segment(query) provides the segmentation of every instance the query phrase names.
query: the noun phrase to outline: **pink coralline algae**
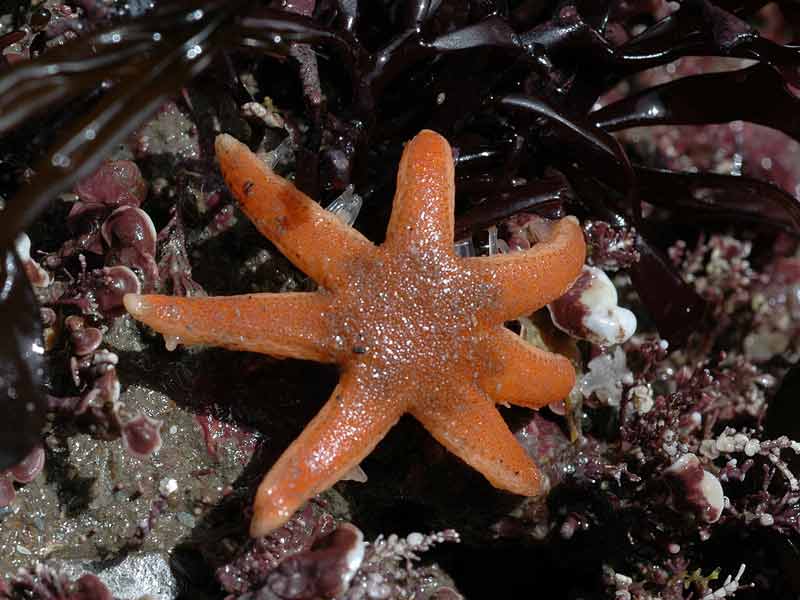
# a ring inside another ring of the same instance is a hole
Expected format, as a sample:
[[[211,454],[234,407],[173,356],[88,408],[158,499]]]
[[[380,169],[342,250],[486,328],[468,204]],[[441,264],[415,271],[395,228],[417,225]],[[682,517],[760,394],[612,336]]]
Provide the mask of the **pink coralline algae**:
[[[407,598],[460,600],[461,596],[452,586],[452,582],[434,567],[415,567],[420,555],[438,544],[459,541],[459,534],[451,530],[430,534],[412,533],[405,537],[394,535],[380,536],[372,543],[365,542],[361,530],[349,523],[336,523],[332,516],[313,500],[294,515],[285,525],[266,536],[249,541],[242,553],[216,571],[217,579],[228,593],[226,600],[317,600],[323,598],[336,598],[340,600],[389,600],[395,598]]]
[[[81,270],[67,282],[57,282],[44,301],[77,306],[83,314],[106,318],[120,314],[121,299],[124,294],[153,290],[158,283],[158,267],[155,260],[156,248],[156,230],[148,214],[139,208],[147,194],[147,185],[137,165],[131,161],[106,161],[93,175],[76,185],[76,199],[67,218],[67,223],[74,234],[58,251],[47,256],[43,262],[48,269],[56,269],[73,265],[76,257]],[[105,266],[96,269],[98,261],[93,255],[101,256]]]
[[[789,362],[796,362],[800,349],[796,340],[800,339],[800,269],[800,260],[793,257],[777,257],[758,271],[751,264],[752,242],[738,240],[729,236],[714,235],[707,238],[702,237],[691,250],[684,242],[677,242],[670,250],[670,256],[688,282],[709,301],[714,315],[714,329],[717,336],[734,328],[743,332],[739,350],[747,360],[759,364],[782,354]]]
[[[389,600],[395,598],[408,598],[461,600],[462,596],[434,568],[426,567],[418,569],[413,563],[419,560],[419,555],[440,543],[460,541],[456,531],[448,530],[428,535],[412,533],[405,537],[394,535],[380,536],[372,543],[365,543],[361,532],[351,524],[344,523],[331,533],[318,540],[311,549],[285,558],[267,578],[267,584],[257,591],[239,596],[237,600],[317,600],[323,598],[338,598],[342,600]]]
[[[456,531],[449,529],[429,534],[413,532],[404,537],[392,534],[387,537],[380,536],[366,547],[361,565],[352,580],[346,593],[342,596],[343,600],[387,600],[406,597],[424,600],[463,600],[462,596],[454,589],[451,582],[441,574],[436,567],[417,567],[414,563],[418,561],[421,554],[442,543],[460,543],[460,536]]]
[[[52,278],[47,270],[46,270],[35,260],[30,256],[31,243],[30,239],[26,234],[22,234],[16,239],[15,248],[25,271],[26,276],[32,285],[37,288],[46,288],[52,282]]]
[[[132,414],[120,399],[120,384],[116,373],[117,355],[102,347],[102,329],[89,325],[86,317],[71,315],[65,319],[65,328],[68,332],[72,354],[70,361],[70,369],[75,387],[79,390],[79,394],[71,397],[61,397],[49,396],[49,408],[57,417],[70,420],[90,431],[95,436],[106,439],[115,439],[121,437],[124,445],[134,455],[144,457],[156,452],[161,446],[160,430],[162,422],[142,414]]]
[[[549,487],[553,488],[569,479],[587,481],[615,480],[617,484],[622,476],[635,481],[639,478],[627,472],[627,465],[615,463],[603,455],[608,447],[603,443],[590,437],[582,436],[572,443],[557,423],[536,414],[529,422],[516,433],[516,437],[523,445],[531,456],[535,456],[543,471],[547,475]],[[534,500],[530,506],[536,507],[539,502]]]
[[[634,229],[614,227],[605,221],[587,221],[584,226],[584,232],[587,242],[587,263],[609,272],[612,272],[628,268],[639,261],[640,255],[636,245],[636,233]]]
[[[100,230],[101,223],[116,209],[125,206],[138,208],[147,195],[147,185],[137,165],[130,161],[107,161],[93,174],[78,184],[75,189],[77,200],[73,203],[67,218],[67,222],[73,232],[77,233],[77,238],[67,241],[59,252],[59,256],[64,257],[70,256],[84,250],[99,254],[103,252]]]
[[[105,314],[115,314],[122,309],[122,298],[128,293],[137,293],[142,290],[139,280],[131,269],[125,266],[111,266],[93,271],[91,275],[93,282],[94,299],[100,311]]]
[[[160,449],[162,443],[160,432],[162,421],[151,418],[143,414],[139,414],[122,424],[121,431],[123,442],[126,448],[133,454],[140,457],[146,457]]]
[[[189,258],[186,243],[185,227],[177,207],[172,210],[172,216],[168,223],[158,234],[158,240],[162,245],[161,257],[158,263],[158,268],[160,276],[158,289],[162,291],[170,290],[176,296],[206,296],[204,289],[192,278],[192,268]]]
[[[332,532],[321,538],[308,550],[291,556],[281,561],[277,568],[269,575],[265,586],[256,593],[243,595],[241,599],[272,597],[283,600],[313,600],[317,598],[335,598],[346,592],[364,557],[365,547],[362,532],[352,525],[345,522]]]
[[[114,600],[113,596],[104,583],[96,576],[92,574],[85,574],[73,582],[63,575],[39,563],[34,570],[21,569],[7,582],[0,581],[0,600]]]
[[[68,331],[74,354],[79,357],[91,354],[99,348],[102,342],[103,333],[99,328],[86,326],[84,318],[73,315],[66,318],[64,322],[65,326]],[[75,380],[78,376],[76,371],[72,376]],[[80,382],[76,380],[76,386]]]
[[[142,275],[144,282],[144,290],[154,290],[158,277],[158,267],[155,261],[157,232],[148,214],[139,208],[128,206],[124,206],[117,209],[106,219],[101,227],[101,234],[110,251],[106,257],[107,264],[128,266],[137,269]]]
[[[243,452],[243,457],[250,458],[255,450],[258,438],[254,433],[221,420],[209,413],[197,414],[194,419],[202,431],[207,451],[211,457],[217,458],[220,443],[229,439],[234,441]]]
[[[75,212],[83,212],[93,207],[109,207],[130,206],[139,207],[147,194],[147,185],[136,163],[127,160],[105,161],[95,173],[78,184],[75,189],[80,201],[74,205],[70,213],[71,217]]]
[[[800,534],[800,481],[793,470],[796,463],[791,457],[800,455],[800,442],[781,436],[773,440],[761,440],[751,431],[727,427],[714,439],[703,440],[700,451],[708,459],[716,461],[725,460],[725,464],[719,471],[719,478],[731,494],[730,504],[726,507],[725,516],[730,520],[738,520],[748,525],[772,528],[785,534]],[[778,489],[779,493],[771,493],[769,489]]]
[[[37,446],[19,464],[8,470],[0,472],[0,507],[6,506],[12,503],[16,494],[14,486],[14,481],[23,484],[32,482],[43,469],[45,462],[45,453],[43,447]]]
[[[752,288],[751,305],[754,313],[753,324],[744,341],[744,349],[746,356],[755,362],[763,362],[786,352],[789,362],[796,362],[800,355],[800,258],[779,258],[765,269],[763,280],[759,279]]]
[[[334,530],[335,524],[333,517],[314,502],[310,502],[305,508],[298,512],[284,525],[266,536],[250,541],[245,551],[223,566],[217,569],[216,577],[222,587],[231,595],[227,598],[231,600],[241,595],[259,590],[266,584],[269,576],[286,557],[310,550],[314,543]]]
[[[715,316],[728,322],[730,315],[748,305],[749,291],[757,276],[751,266],[749,259],[753,244],[728,236],[714,235],[707,238],[701,237],[693,249],[689,249],[685,242],[680,241],[669,249],[670,258],[679,267],[686,282],[692,283],[697,291],[715,307]]]
[[[107,316],[116,316],[122,313],[122,299],[126,293],[138,293],[143,290],[139,279],[133,271],[126,266],[117,265],[110,267],[105,267],[86,272],[82,272],[79,277],[69,285],[64,293],[55,301],[59,304],[76,306],[84,315],[89,315],[100,318]]]

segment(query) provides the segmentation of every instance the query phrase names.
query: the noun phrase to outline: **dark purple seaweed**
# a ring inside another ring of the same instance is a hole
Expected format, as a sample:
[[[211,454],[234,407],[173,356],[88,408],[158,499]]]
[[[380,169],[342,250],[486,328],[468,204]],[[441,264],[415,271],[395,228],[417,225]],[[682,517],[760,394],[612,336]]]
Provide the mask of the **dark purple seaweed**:
[[[0,114],[8,115],[0,124],[0,130],[8,129],[53,103],[63,102],[71,96],[99,86],[106,77],[118,81],[88,113],[62,132],[35,168],[36,174],[33,182],[23,187],[5,211],[0,227],[0,247],[10,245],[18,231],[26,229],[54,197],[93,172],[112,149],[147,119],[172,94],[209,64],[224,32],[222,26],[232,19],[240,2],[193,2],[177,10],[175,5],[167,5],[169,9],[131,22],[130,28],[112,28],[96,35],[98,41],[108,47],[108,51],[85,61],[70,55],[71,45],[64,46],[54,62],[49,55],[12,70],[0,79]],[[20,103],[14,93],[1,93],[20,90],[37,101]],[[129,61],[131,57],[143,52],[143,48],[151,51],[143,59]],[[87,50],[80,39],[75,51]],[[29,107],[15,112],[11,109],[19,104]],[[198,11],[195,19],[191,9]]]
[[[0,320],[0,412],[0,472],[18,463],[27,456],[36,444],[40,443],[40,434],[44,424],[45,404],[41,380],[43,360],[42,324],[38,314],[29,308],[36,307],[36,300],[20,259],[13,251],[6,251],[0,270],[0,313],[6,316]]]
[[[777,393],[770,403],[764,422],[765,434],[771,439],[777,438],[781,436],[787,436],[791,439],[798,439],[800,435],[800,405],[797,400],[800,395],[800,366],[795,365],[786,374]]]
[[[800,236],[800,204],[797,199],[775,185],[750,177],[708,173],[677,172],[641,167],[636,168],[638,192],[643,201],[670,210],[670,222],[679,222],[691,219],[715,223],[727,222],[737,226],[756,224],[772,229],[779,229],[793,236]]]
[[[745,69],[726,72],[689,76],[641,91],[594,112],[590,116],[597,126],[609,131],[614,131],[632,127],[667,124],[675,125],[722,123],[738,120],[750,121],[779,130],[800,141],[800,100],[788,90],[784,79],[771,67],[759,63]]]

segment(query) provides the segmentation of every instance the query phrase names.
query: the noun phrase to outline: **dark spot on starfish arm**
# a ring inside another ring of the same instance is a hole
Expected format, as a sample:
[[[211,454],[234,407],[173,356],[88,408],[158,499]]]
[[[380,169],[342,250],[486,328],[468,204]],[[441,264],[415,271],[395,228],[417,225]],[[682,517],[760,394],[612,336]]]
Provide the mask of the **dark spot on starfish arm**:
[[[246,196],[249,196],[252,192],[253,189],[255,185],[253,181],[248,180],[244,183],[243,187],[243,191]]]
[[[355,345],[357,346],[353,346],[353,352],[356,354],[362,354],[366,353],[367,349],[363,346]]]

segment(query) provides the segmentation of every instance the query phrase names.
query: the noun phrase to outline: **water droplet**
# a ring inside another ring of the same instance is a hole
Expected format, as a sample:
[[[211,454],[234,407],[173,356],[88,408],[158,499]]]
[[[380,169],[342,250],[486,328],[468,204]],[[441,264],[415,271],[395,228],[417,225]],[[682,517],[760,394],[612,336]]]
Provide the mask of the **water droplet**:
[[[177,347],[180,342],[181,344],[181,338],[178,336],[174,336],[166,334],[164,336],[165,346],[168,351],[174,351]]]
[[[188,49],[186,53],[186,57],[191,60],[195,59],[198,56],[202,53],[202,49],[199,45],[195,45]]]
[[[51,162],[53,166],[58,167],[65,168],[67,167],[72,163],[69,157],[61,153],[57,152],[52,157]]]

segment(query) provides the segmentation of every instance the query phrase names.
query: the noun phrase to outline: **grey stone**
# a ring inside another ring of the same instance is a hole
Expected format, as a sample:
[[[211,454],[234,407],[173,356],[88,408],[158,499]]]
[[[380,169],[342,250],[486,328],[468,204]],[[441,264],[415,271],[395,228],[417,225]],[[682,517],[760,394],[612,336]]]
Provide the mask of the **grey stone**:
[[[84,574],[90,573],[95,575],[106,584],[114,596],[123,600],[132,600],[148,597],[157,600],[173,600],[177,595],[177,583],[172,574],[167,560],[160,553],[142,553],[129,555],[121,563],[105,568],[98,568],[96,563],[84,560],[53,560],[49,564],[74,580]]]

